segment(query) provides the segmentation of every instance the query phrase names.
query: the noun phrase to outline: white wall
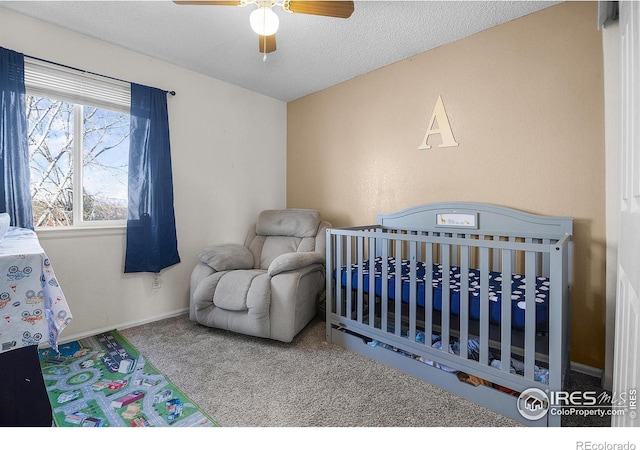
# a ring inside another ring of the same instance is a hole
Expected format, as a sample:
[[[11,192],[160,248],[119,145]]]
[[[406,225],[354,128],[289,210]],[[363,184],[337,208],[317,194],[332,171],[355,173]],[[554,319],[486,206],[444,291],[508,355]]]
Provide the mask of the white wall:
[[[125,239],[125,229],[86,231],[37,231],[43,247],[50,258],[74,317],[60,338],[64,341],[102,331],[146,322],[187,311],[190,272],[196,263],[196,252],[204,246],[224,242],[242,242],[248,228],[261,209],[286,207],[286,103],[161,61],[0,8],[0,46],[37,57],[98,73],[176,92],[176,97],[168,96],[178,246],[182,262],[161,272],[161,289],[152,290],[153,274],[123,274]]]

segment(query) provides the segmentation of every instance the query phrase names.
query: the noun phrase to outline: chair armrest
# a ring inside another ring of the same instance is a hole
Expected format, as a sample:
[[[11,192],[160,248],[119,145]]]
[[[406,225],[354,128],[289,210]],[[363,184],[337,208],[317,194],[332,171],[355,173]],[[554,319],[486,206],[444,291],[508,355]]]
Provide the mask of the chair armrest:
[[[268,274],[272,277],[282,272],[294,270],[315,264],[325,264],[325,257],[323,254],[316,252],[299,252],[295,253],[286,253],[275,258],[270,265],[268,269]]]
[[[254,259],[253,255],[247,248],[240,244],[225,244],[207,247],[198,253],[198,259],[218,272],[230,270],[249,269],[254,269]]]

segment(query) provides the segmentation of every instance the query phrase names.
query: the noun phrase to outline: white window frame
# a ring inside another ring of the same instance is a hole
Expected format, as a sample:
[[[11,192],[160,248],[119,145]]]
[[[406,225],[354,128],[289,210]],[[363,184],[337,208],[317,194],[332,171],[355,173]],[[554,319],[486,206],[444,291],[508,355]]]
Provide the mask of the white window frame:
[[[82,218],[83,204],[82,186],[83,178],[82,160],[83,156],[83,106],[89,106],[107,109],[118,112],[130,114],[130,83],[77,70],[25,56],[25,79],[26,95],[30,95],[66,101],[74,104],[74,130],[73,163],[73,196],[74,200],[73,217],[73,225],[60,227],[36,227],[37,231],[46,230],[65,230],[83,228],[93,228],[126,227],[127,220],[99,220],[87,221]]]

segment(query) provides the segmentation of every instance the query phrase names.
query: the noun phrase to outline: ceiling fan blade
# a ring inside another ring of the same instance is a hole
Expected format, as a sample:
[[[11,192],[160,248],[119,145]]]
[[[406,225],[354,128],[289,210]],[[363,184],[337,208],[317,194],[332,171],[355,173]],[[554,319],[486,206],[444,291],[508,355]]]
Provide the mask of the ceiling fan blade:
[[[174,3],[181,5],[207,5],[230,6],[240,6],[242,1],[238,0],[216,1],[211,0],[173,0]]]
[[[275,34],[268,36],[259,35],[259,53],[270,53],[276,50],[276,36]]]
[[[317,15],[340,18],[349,18],[352,14],[354,10],[354,1],[331,1],[327,0],[323,1],[291,0],[288,4],[288,9],[292,12],[296,13]]]

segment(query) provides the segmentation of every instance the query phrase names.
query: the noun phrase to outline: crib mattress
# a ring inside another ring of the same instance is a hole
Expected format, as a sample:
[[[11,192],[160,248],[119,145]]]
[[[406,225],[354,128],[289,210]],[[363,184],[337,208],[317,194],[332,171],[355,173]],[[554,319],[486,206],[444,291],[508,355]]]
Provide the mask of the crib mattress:
[[[506,296],[511,303],[511,321],[514,328],[525,329],[525,276],[518,274],[511,274],[511,292]],[[501,324],[502,302],[505,296],[502,291],[502,272],[489,272],[489,318],[492,323]],[[535,294],[536,308],[536,322],[539,328],[548,321],[549,278],[537,277]],[[480,319],[480,271],[476,269],[469,269],[469,316],[473,319]],[[461,279],[460,266],[450,266],[450,312],[455,315],[460,315]],[[432,272],[433,308],[437,311],[442,311],[442,297],[443,265],[433,264]],[[425,307],[425,285],[426,265],[422,262],[416,262],[417,305],[421,307]],[[408,260],[401,260],[401,278],[402,282],[401,299],[404,303],[409,303],[410,293],[410,266]],[[387,281],[386,286],[389,299],[395,300],[396,268],[396,258],[388,258],[388,264],[386,276]],[[382,264],[382,258],[378,257],[374,259],[375,267],[375,296],[381,296],[383,287]],[[358,264],[353,264],[350,271],[343,265],[341,271],[341,282],[344,287],[350,272],[352,286],[356,290],[358,286]],[[362,264],[363,268],[363,292],[369,294],[370,264],[366,259]]]

